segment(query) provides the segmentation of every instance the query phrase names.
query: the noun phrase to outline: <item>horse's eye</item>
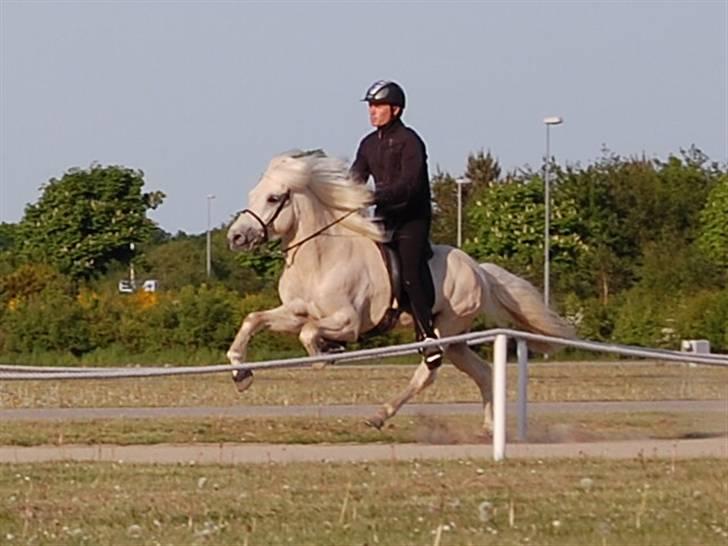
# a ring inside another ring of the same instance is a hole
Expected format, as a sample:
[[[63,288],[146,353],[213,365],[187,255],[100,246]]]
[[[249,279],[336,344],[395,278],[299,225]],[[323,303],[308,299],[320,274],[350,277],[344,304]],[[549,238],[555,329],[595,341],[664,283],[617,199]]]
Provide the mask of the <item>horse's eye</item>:
[[[275,204],[280,202],[283,196],[275,194],[270,194],[267,199],[268,203]]]

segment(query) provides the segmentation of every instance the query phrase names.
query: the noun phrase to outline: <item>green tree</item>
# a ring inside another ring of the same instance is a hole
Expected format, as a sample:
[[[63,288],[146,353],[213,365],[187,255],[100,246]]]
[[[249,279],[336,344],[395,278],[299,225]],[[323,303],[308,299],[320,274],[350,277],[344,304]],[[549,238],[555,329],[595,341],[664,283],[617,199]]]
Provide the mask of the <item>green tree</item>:
[[[0,223],[0,275],[8,274],[16,268],[18,264],[17,253],[15,249],[17,243],[18,233],[18,224],[4,223]]]
[[[468,155],[465,173],[465,178],[469,179],[473,185],[469,190],[463,190],[472,192],[477,191],[480,187],[489,185],[501,179],[501,168],[497,159],[492,156],[490,149],[486,154],[482,149],[474,154],[472,153]]]
[[[137,274],[142,278],[153,278],[158,280],[162,290],[180,290],[186,286],[198,286],[202,284],[221,284],[241,294],[257,291],[277,280],[282,262],[279,252],[276,256],[271,249],[267,262],[259,253],[237,253],[230,251],[227,245],[225,228],[218,228],[211,231],[211,278],[207,279],[206,266],[206,234],[188,235],[181,233],[156,245],[151,244],[144,249],[144,257],[138,261]]]
[[[437,244],[444,244],[455,246],[456,242],[456,220],[457,216],[456,185],[455,179],[449,174],[438,171],[433,177],[431,181],[433,208],[432,233],[431,237],[433,242]]]
[[[16,243],[18,226],[14,224],[2,222],[0,225],[0,252],[10,250],[14,247]]]
[[[608,302],[610,294],[629,286],[634,279],[628,264],[630,259],[637,255],[636,243],[625,236],[613,191],[610,161],[602,160],[583,169],[570,166],[563,170],[558,171],[553,200],[557,203],[565,200],[573,202],[578,212],[579,220],[576,228],[580,238],[584,244],[584,252],[580,253],[579,259],[557,279],[557,283],[562,290],[572,291],[581,298],[597,297],[605,306]]]
[[[93,165],[88,169],[71,169],[60,179],[52,179],[42,187],[43,193],[38,202],[27,206],[18,230],[19,250],[27,260],[49,263],[75,280],[87,279],[104,273],[113,261],[128,262],[132,256],[131,243],[142,243],[154,233],[154,223],[146,217],[147,210],[155,208],[162,203],[164,196],[162,192],[141,193],[144,183],[143,172],[123,167]]]
[[[457,198],[458,186],[455,178],[438,170],[431,181],[434,210],[432,229],[432,239],[435,243],[455,246],[457,242]],[[500,179],[501,169],[497,160],[489,152],[480,151],[468,155],[464,176],[470,183],[462,185],[460,189],[462,198],[463,216],[463,234],[471,233],[471,227],[464,212],[469,196],[476,193]]]
[[[493,261],[529,278],[534,284],[539,284],[543,268],[544,220],[545,216],[543,180],[526,172],[523,177],[512,177],[500,182],[482,188],[474,195],[467,209],[468,220],[471,231],[464,245],[466,251],[480,261]],[[550,253],[554,276],[558,276],[562,270],[567,269],[586,249],[580,234],[579,217],[575,201],[567,195],[561,196],[555,192],[551,206]]]
[[[705,206],[700,214],[700,234],[698,240],[699,247],[711,261],[720,267],[724,268],[724,273],[728,267],[728,175],[723,175],[713,188],[708,196]]]

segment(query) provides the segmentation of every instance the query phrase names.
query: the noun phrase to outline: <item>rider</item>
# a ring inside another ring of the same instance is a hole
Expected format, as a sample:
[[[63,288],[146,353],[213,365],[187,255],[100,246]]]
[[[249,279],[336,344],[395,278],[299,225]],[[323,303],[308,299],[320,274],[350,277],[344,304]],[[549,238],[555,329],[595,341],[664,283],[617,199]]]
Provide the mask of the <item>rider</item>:
[[[361,140],[351,171],[354,177],[364,184],[372,175],[375,183],[375,214],[383,220],[385,229],[392,232],[390,244],[400,261],[404,288],[409,299],[418,339],[430,340],[437,337],[433,327],[432,312],[435,297],[433,281],[427,261],[432,253],[429,242],[432,211],[426,148],[425,144],[414,130],[404,125],[401,118],[405,105],[405,95],[403,90],[396,82],[381,80],[371,85],[362,100],[368,103],[370,123],[376,129]],[[423,350],[425,361],[430,370],[439,367],[442,362],[442,349],[438,346],[432,346]]]

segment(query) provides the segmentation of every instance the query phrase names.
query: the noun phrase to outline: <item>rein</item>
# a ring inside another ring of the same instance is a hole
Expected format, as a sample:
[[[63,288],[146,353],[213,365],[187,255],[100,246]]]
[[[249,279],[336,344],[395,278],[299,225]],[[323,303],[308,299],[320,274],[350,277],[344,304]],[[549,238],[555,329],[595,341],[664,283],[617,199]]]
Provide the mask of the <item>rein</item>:
[[[330,228],[344,220],[357,211],[356,210],[352,210],[330,223],[311,234],[300,241],[281,250],[284,254],[291,250],[296,248],[302,245],[312,239],[316,237]]]

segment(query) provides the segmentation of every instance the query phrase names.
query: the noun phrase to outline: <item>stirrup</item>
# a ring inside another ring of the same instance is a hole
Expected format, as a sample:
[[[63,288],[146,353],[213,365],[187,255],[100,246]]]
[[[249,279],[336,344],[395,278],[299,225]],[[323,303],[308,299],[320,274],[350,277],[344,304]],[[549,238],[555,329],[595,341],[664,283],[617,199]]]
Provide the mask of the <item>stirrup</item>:
[[[443,355],[443,349],[438,345],[432,345],[432,346],[420,348],[420,352],[423,356],[424,361],[429,369],[432,370],[436,369],[442,365]],[[437,338],[426,337],[421,341],[435,341]]]
[[[341,353],[346,351],[346,347],[345,343],[339,342],[334,340],[322,339],[319,345],[319,350],[324,354],[332,354]]]

